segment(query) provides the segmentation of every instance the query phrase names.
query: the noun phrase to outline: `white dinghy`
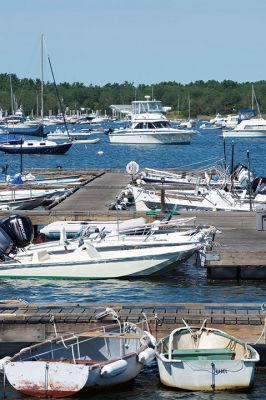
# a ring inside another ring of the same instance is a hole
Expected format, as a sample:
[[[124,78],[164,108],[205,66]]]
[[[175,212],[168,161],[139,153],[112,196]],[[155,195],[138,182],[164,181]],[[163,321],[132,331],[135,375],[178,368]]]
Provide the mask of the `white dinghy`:
[[[155,340],[149,332],[145,331],[146,323],[145,319],[139,325],[127,322],[122,325],[114,311],[108,308],[107,312],[113,312],[113,317],[117,319],[118,324],[104,327],[97,330],[62,337],[58,336],[54,339],[23,349],[12,357],[6,357],[0,361],[4,375],[13,387],[27,396],[60,398],[73,395],[84,389],[88,390],[94,388],[109,387],[127,382],[135,378],[139,373],[144,365],[150,362],[156,356],[153,347]]]
[[[186,323],[186,327],[178,328],[172,331],[170,335],[165,337],[158,342],[155,348],[161,382],[168,386],[188,390],[236,390],[250,387],[254,381],[255,367],[255,363],[259,361],[259,356],[257,352],[254,348],[242,341],[220,330],[203,327],[199,328],[189,327]]]

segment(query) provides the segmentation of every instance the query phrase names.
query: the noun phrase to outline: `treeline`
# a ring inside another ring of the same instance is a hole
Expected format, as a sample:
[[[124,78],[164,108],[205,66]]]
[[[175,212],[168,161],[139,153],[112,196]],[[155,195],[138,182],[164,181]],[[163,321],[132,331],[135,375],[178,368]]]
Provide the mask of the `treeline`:
[[[58,92],[65,108],[72,111],[83,109],[88,112],[99,110],[103,113],[111,114],[110,104],[130,104],[132,100],[142,100],[146,94],[157,100],[161,100],[164,106],[170,106],[175,114],[187,118],[190,110],[191,119],[203,115],[213,115],[218,112],[222,114],[236,113],[241,108],[250,108],[252,103],[251,94],[253,84],[261,113],[266,113],[266,81],[240,83],[230,80],[220,82],[213,80],[204,81],[200,80],[185,85],[175,82],[163,82],[151,85],[142,84],[137,86],[130,82],[118,83],[109,83],[103,86],[92,85],[86,86],[79,81],[71,84],[64,82],[57,85]],[[17,106],[21,105],[26,115],[40,115],[41,99],[41,81],[37,79],[19,79],[16,75],[0,74],[0,109],[12,113],[11,100],[11,87]],[[59,107],[59,101],[57,97],[55,87],[52,82],[44,82],[44,115],[51,113],[57,114]]]

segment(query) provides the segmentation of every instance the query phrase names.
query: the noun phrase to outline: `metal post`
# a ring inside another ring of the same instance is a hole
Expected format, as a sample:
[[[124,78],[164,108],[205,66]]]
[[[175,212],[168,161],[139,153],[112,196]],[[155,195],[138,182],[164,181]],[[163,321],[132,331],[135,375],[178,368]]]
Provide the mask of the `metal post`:
[[[230,173],[231,179],[231,190],[233,193],[234,181],[234,141],[232,141],[231,158],[231,169]]]
[[[21,175],[23,171],[23,159],[22,148],[23,140],[21,137],[20,144],[20,171]]]
[[[226,150],[226,145],[225,140],[224,138],[223,143],[224,157],[224,161],[225,171],[226,173],[227,165]]]
[[[250,154],[248,149],[247,151],[248,167],[248,185],[249,199],[250,211],[252,211],[252,206],[251,189],[251,177],[250,172],[251,174],[250,167]]]
[[[161,178],[162,185],[161,192],[161,214],[165,214],[165,189],[164,190],[163,185],[165,181],[165,179],[163,178]]]

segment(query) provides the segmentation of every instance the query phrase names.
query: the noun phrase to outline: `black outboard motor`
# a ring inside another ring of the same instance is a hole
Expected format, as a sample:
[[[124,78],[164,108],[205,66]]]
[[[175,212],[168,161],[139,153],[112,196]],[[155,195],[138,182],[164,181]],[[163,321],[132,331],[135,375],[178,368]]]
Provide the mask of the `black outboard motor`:
[[[30,218],[25,216],[15,215],[11,215],[0,220],[0,257],[3,261],[5,255],[8,255],[12,251],[14,251],[18,248],[24,248],[32,242],[33,238],[33,227]]]

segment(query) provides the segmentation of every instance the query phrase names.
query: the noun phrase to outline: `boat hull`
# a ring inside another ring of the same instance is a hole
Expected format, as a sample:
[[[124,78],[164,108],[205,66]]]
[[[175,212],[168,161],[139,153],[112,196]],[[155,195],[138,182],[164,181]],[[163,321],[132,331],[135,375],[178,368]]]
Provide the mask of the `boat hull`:
[[[48,135],[44,132],[44,128],[43,125],[42,125],[35,127],[31,127],[27,126],[23,127],[18,127],[15,125],[11,127],[7,127],[6,130],[10,133],[20,135],[33,136],[40,137],[44,137]]]
[[[83,280],[98,279],[131,278],[144,277],[152,275],[158,275],[173,269],[178,263],[191,256],[197,250],[201,247],[200,243],[181,246],[170,246],[166,249],[157,248],[142,249],[137,251],[142,255],[136,255],[136,250],[128,250],[120,251],[120,258],[114,256],[108,257],[108,252],[101,256],[91,258],[86,254],[76,256],[75,251],[64,254],[59,254],[50,261],[48,253],[44,250],[34,254],[32,261],[25,262],[22,256],[18,257],[18,262],[0,263],[0,278],[19,278],[24,279],[28,278],[49,279],[79,279]],[[79,247],[77,251],[82,251]],[[127,255],[123,256],[126,251]],[[83,261],[80,257],[84,257]]]
[[[210,391],[215,390],[235,390],[248,388],[253,384],[255,372],[255,362],[251,361],[231,360],[227,361],[219,360],[203,360],[182,362],[184,361],[176,362],[164,363],[161,359],[157,359],[161,382],[167,386],[187,390],[199,391],[204,390]]]
[[[1,360],[1,368],[9,382],[15,389],[27,395],[38,397],[45,397],[61,398],[75,394],[84,389],[108,387],[125,383],[135,378],[139,373],[144,365],[154,359],[155,355],[152,344],[155,340],[152,336],[137,325],[128,322],[122,327],[107,326],[79,334],[59,337],[22,349],[12,357],[7,357]]]
[[[24,147],[19,144],[13,145],[6,144],[2,145],[0,145],[0,151],[2,151],[8,154],[53,154],[60,155],[64,154],[69,150],[72,145],[72,143],[65,143],[61,144],[57,144],[56,146],[48,146],[40,147],[42,146],[30,147]]]
[[[127,130],[119,132],[114,132],[109,134],[109,139],[110,143],[127,144],[178,144],[183,145],[190,144],[191,140],[191,134],[181,132],[148,132],[126,131]]]
[[[245,130],[241,131],[233,130],[231,131],[226,131],[222,132],[221,137],[226,138],[234,139],[237,138],[266,138],[266,130]]]
[[[245,342],[226,333],[217,329],[207,328],[202,325],[200,328],[196,327],[190,327],[185,322],[186,328],[177,328],[172,331],[169,336],[164,337],[156,344],[155,349],[159,372],[161,382],[167,386],[187,390],[199,391],[228,390],[248,389],[254,382],[255,370],[255,365],[259,360],[259,356],[256,350]]]

